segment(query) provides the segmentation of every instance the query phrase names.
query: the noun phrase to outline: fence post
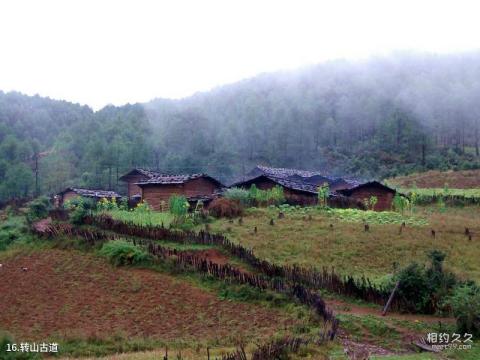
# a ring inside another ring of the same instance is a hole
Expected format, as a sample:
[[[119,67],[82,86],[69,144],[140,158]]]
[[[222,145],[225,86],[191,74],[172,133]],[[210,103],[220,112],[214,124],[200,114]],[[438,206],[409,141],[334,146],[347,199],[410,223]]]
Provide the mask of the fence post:
[[[397,291],[398,287],[399,287],[400,281],[397,281],[397,282],[394,288],[391,293],[389,298],[382,312],[382,316],[385,316],[392,301],[396,291]]]

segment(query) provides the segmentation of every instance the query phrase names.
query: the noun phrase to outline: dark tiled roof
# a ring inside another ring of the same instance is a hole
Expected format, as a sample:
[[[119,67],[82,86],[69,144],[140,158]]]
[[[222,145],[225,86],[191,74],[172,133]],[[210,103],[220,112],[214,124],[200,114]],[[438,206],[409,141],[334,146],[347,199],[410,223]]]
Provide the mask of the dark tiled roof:
[[[342,184],[347,188],[350,188],[361,184],[357,181],[353,180],[349,180],[342,178],[337,178],[325,175],[321,172],[317,171],[310,171],[286,168],[275,168],[258,165],[249,173],[254,176],[262,173],[269,176],[273,176],[277,178],[284,178],[289,179],[293,181],[302,182],[308,183],[317,186],[321,185],[326,181],[330,186]]]
[[[290,179],[278,178],[272,176],[268,176],[268,178],[277,183],[287,188],[289,188],[295,190],[307,192],[315,194],[317,194],[317,186],[315,185],[304,182],[296,181]]]
[[[133,175],[138,174],[145,176],[147,178],[153,178],[153,177],[161,175],[161,173],[157,171],[150,170],[142,168],[134,168],[127,173],[123,175],[118,179],[121,180],[125,180],[129,175]]]
[[[336,178],[338,179],[335,179],[330,183],[329,184],[331,188],[336,187],[338,187],[339,188],[335,191],[339,191],[340,189],[344,190],[345,189],[349,189],[357,186],[361,184],[359,181],[353,180],[349,180],[341,178]]]
[[[120,198],[121,196],[117,193],[113,191],[101,190],[86,189],[80,188],[68,188],[58,194],[63,194],[70,191],[74,192],[81,196],[87,197],[100,198]]]
[[[257,175],[259,176],[254,176],[246,180],[242,181],[236,183],[231,185],[232,187],[239,186],[244,186],[250,183],[254,183],[256,179],[257,180],[261,178],[265,178],[270,180],[286,188],[304,192],[312,193],[313,194],[317,194],[317,188],[315,185],[304,182],[291,180],[292,179],[283,178],[267,175]]]
[[[317,175],[324,176],[319,172],[302,170],[286,168],[276,168],[258,165],[253,171],[257,169],[261,172],[266,175],[273,176],[279,178],[287,178],[296,175],[305,178],[311,177]]]
[[[353,187],[346,189],[337,190],[338,193],[348,196],[350,195],[356,190],[366,187],[374,187],[381,188],[387,191],[392,193],[396,193],[396,190],[389,187],[377,181],[372,181],[360,184],[359,184]]]
[[[137,185],[160,184],[182,184],[188,181],[204,177],[209,179],[216,183],[219,186],[223,186],[219,181],[209,175],[203,174],[176,175],[158,174],[157,175],[147,180],[136,183]]]

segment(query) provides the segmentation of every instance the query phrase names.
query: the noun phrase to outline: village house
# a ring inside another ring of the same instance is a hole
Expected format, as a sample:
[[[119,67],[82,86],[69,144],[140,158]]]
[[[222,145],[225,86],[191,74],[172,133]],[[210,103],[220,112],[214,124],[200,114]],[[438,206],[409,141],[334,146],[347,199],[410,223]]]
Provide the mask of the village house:
[[[103,198],[110,200],[114,199],[118,201],[122,198],[119,194],[113,191],[99,190],[86,189],[80,188],[71,188],[69,187],[56,195],[54,199],[55,206],[59,207],[64,205],[64,203],[68,200],[79,197],[88,198],[97,201],[101,200]]]
[[[315,185],[297,181],[286,178],[276,177],[271,175],[261,174],[244,181],[238,182],[232,185],[232,187],[236,187],[248,189],[253,185],[262,190],[268,190],[276,186],[279,186],[283,188],[284,193],[287,203],[291,204],[307,206],[316,204],[318,199],[318,194]]]
[[[168,209],[169,200],[172,195],[184,195],[193,207],[199,201],[206,204],[212,200],[224,186],[224,185],[214,178],[205,174],[192,174],[190,175],[158,175],[148,179],[135,183],[141,190],[141,200],[147,202],[150,207],[155,210],[160,211]]]
[[[377,202],[372,210],[379,211],[387,211],[392,209],[393,199],[396,193],[396,190],[384,185],[377,181],[370,181],[372,182],[367,182],[348,189],[341,189],[336,192],[349,198],[354,199],[361,202],[369,201],[373,197],[377,197]]]
[[[119,178],[119,180],[127,184],[127,193],[128,199],[136,199],[140,200],[142,191],[140,187],[137,183],[148,180],[161,175],[161,173],[154,171],[141,168],[135,168],[130,171]]]
[[[272,176],[278,178],[282,178],[314,185],[319,187],[327,183],[330,191],[333,192],[340,189],[344,189],[353,187],[359,184],[358,182],[351,180],[347,180],[342,178],[338,178],[327,176],[319,172],[286,168],[276,168],[259,165],[258,165],[246,175],[250,178],[261,175]]]

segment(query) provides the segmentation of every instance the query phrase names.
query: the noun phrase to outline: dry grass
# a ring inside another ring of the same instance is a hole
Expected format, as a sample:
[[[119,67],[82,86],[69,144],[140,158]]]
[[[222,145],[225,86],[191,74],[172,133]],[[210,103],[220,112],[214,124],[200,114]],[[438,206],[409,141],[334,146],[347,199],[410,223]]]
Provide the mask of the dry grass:
[[[225,232],[230,238],[252,248],[258,256],[277,263],[299,264],[312,267],[333,266],[340,272],[357,275],[363,274],[378,279],[392,272],[394,261],[401,266],[415,260],[421,262],[426,260],[426,253],[433,249],[439,249],[447,253],[446,266],[462,277],[480,280],[480,206],[466,208],[448,208],[443,214],[435,208],[420,208],[417,215],[428,218],[429,226],[408,226],[399,234],[400,226],[389,224],[370,224],[370,232],[365,232],[362,223],[337,220],[328,217],[317,211],[312,213],[312,221],[304,215],[296,213],[286,214],[285,219],[277,219],[278,210],[266,209],[256,209],[248,212],[241,226],[237,221],[231,223],[227,220],[220,220],[211,225],[213,230]],[[469,228],[473,235],[472,242],[464,235],[465,227]],[[431,234],[431,228],[437,233],[434,239]],[[269,225],[273,217],[275,225]],[[259,230],[255,235],[254,226]]]
[[[431,171],[388,179],[388,183],[398,187],[406,188],[410,188],[415,185],[419,188],[443,188],[447,183],[449,188],[463,189],[480,188],[480,170],[466,170],[462,171],[448,171],[444,172],[436,171]]]

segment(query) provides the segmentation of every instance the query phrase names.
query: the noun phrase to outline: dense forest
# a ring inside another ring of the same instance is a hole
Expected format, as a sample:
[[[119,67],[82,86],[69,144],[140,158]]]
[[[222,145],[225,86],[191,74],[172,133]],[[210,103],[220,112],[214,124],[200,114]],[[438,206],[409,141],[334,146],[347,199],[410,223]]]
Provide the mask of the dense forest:
[[[41,193],[51,194],[67,186],[119,189],[118,175],[135,166],[155,168],[167,173],[209,172],[227,183],[243,174],[256,164],[321,170],[330,175],[343,175],[362,179],[379,178],[429,169],[467,169],[480,167],[480,52],[456,55],[399,54],[359,61],[334,61],[297,70],[263,74],[251,79],[224,86],[180,100],[156,99],[144,104],[106,107],[96,112],[86,106],[13,92],[0,94],[0,200],[30,196]]]

